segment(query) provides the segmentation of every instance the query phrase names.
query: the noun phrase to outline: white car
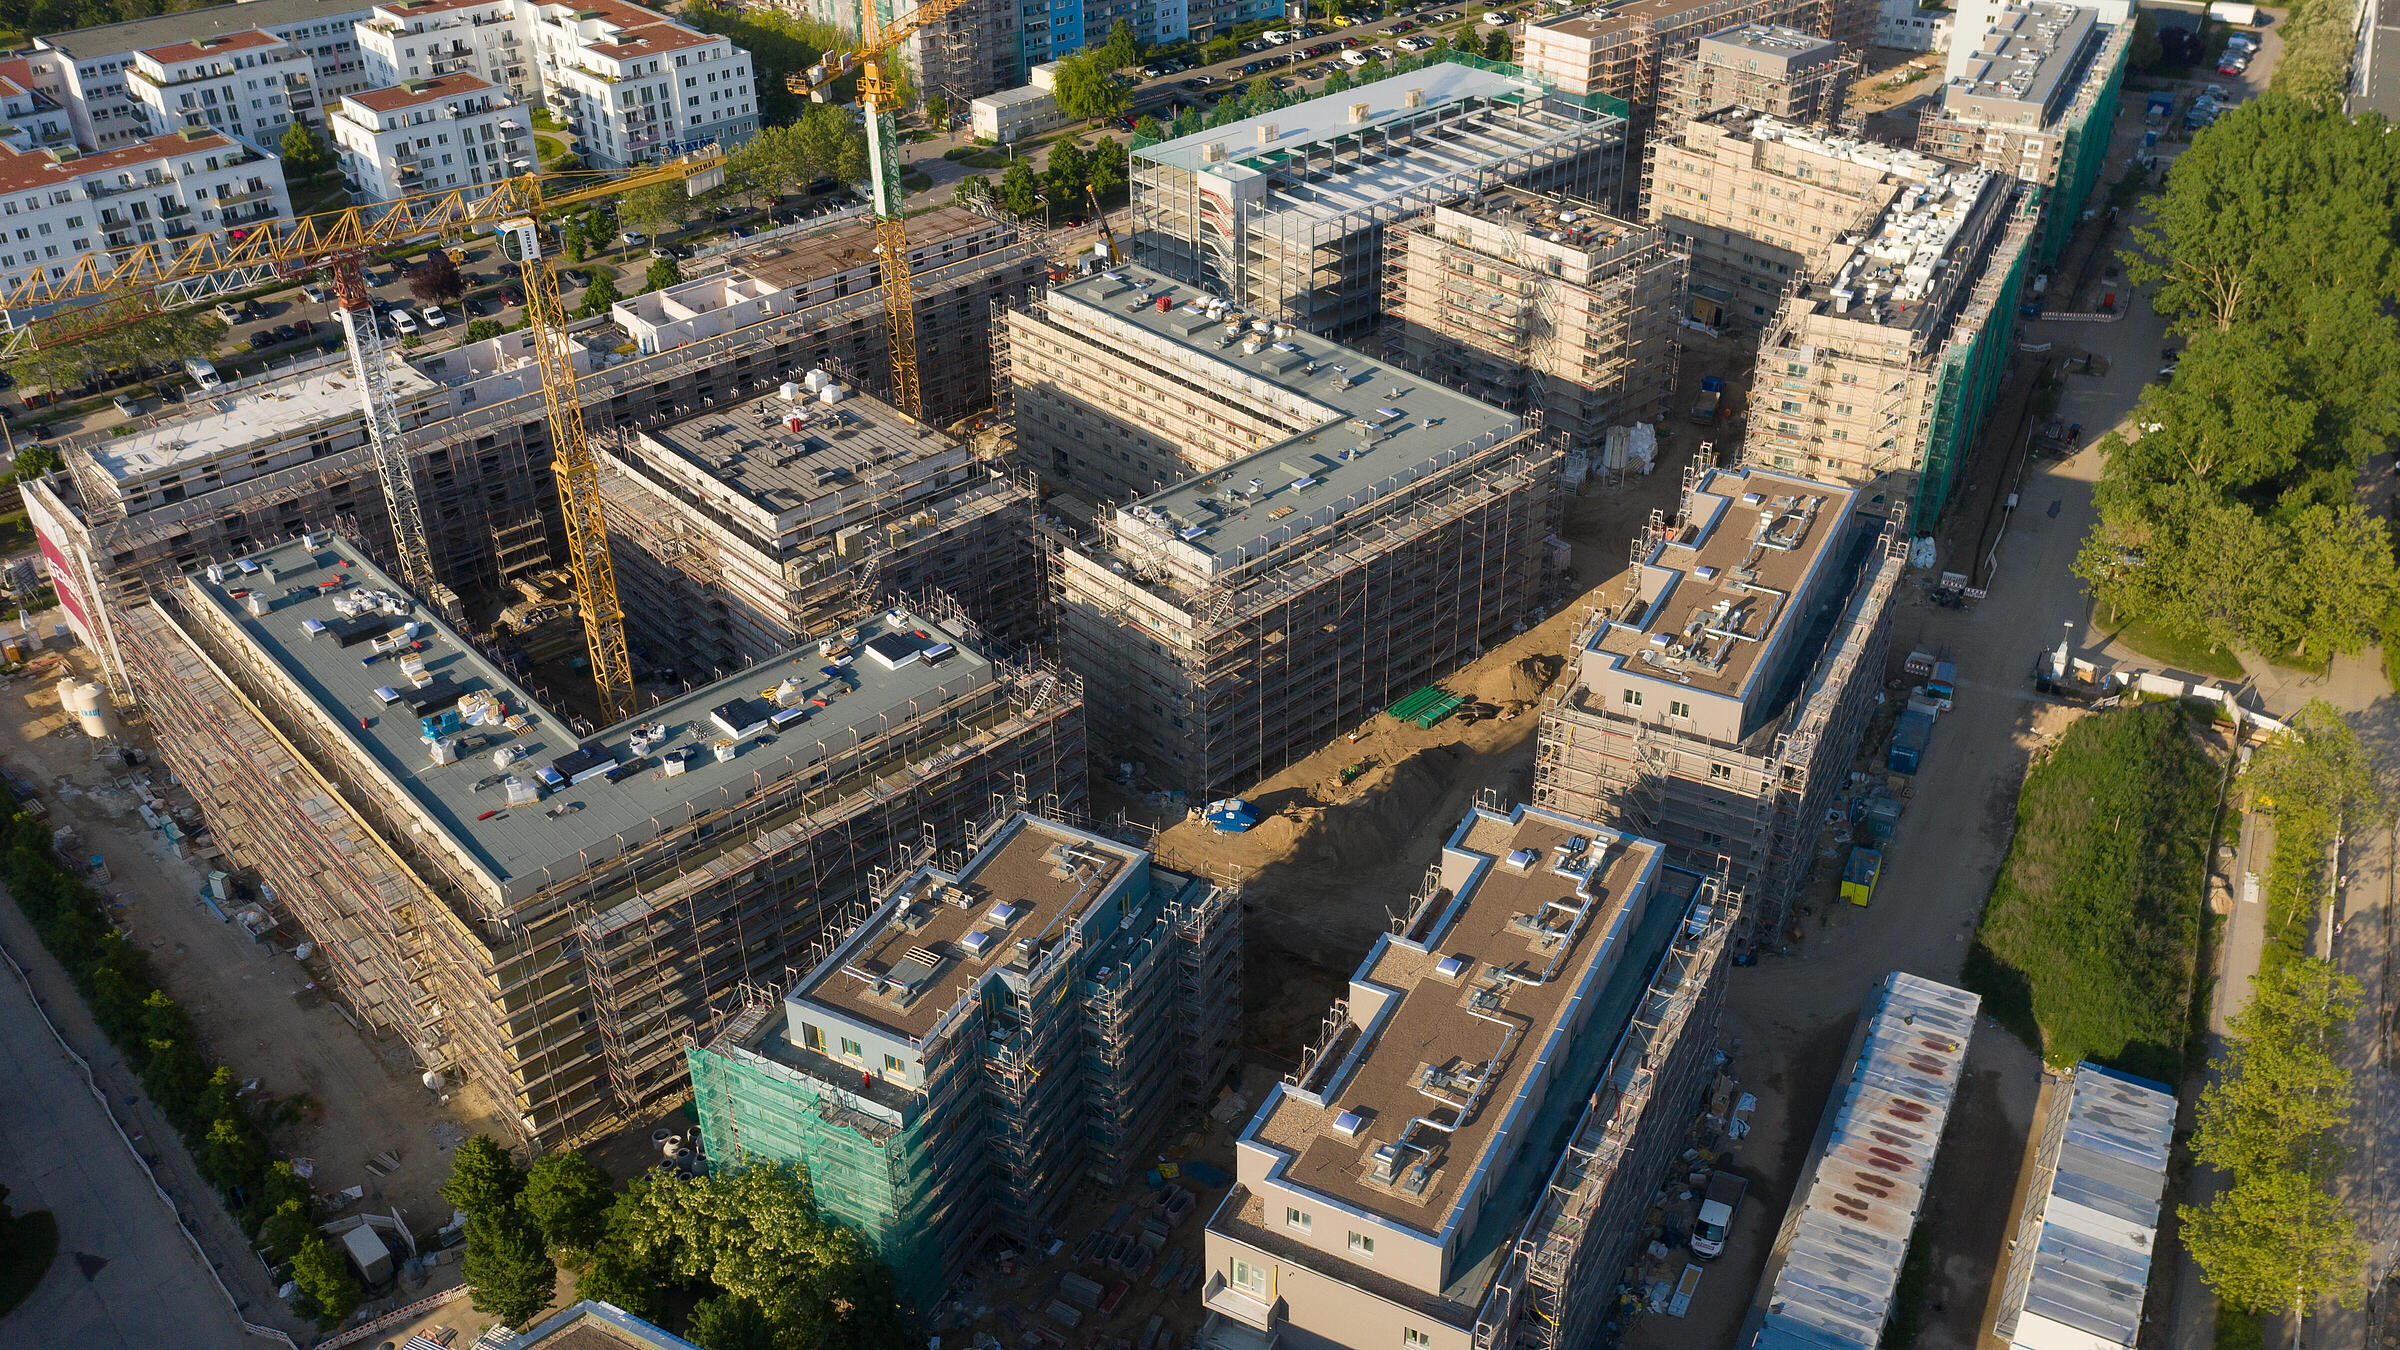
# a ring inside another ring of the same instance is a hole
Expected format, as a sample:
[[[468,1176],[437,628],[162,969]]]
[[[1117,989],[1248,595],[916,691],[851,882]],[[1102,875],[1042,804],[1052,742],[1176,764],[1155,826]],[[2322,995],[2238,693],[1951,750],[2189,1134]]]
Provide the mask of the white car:
[[[440,307],[428,304],[421,312],[419,317],[426,328],[433,329],[444,327],[448,321],[448,317]]]
[[[230,325],[240,321],[241,311],[239,307],[229,302],[219,302],[214,308],[214,314],[220,321]]]
[[[1483,23],[1488,26],[1503,28],[1510,26],[1512,21],[1507,15],[1494,11],[1483,14]]]
[[[388,315],[393,329],[404,336],[417,334],[420,326],[415,316],[406,310],[395,309]]]
[[[1433,40],[1424,36],[1413,35],[1399,38],[1396,45],[1403,50],[1414,52],[1430,49],[1433,45]]]
[[[1354,67],[1363,67],[1370,59],[1364,52],[1354,49],[1343,52],[1340,58],[1344,64]]]
[[[331,303],[332,293],[326,286],[319,284],[311,284],[303,288],[302,293],[309,301],[319,304]]]

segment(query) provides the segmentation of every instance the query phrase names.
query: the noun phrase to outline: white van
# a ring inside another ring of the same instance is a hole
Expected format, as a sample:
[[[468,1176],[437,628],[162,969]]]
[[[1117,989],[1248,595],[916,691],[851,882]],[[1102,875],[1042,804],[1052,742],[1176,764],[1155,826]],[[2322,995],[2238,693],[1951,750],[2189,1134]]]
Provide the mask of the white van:
[[[1354,67],[1363,67],[1370,59],[1366,53],[1359,50],[1354,49],[1343,52],[1340,59],[1347,65]]]
[[[222,384],[222,379],[211,361],[200,356],[186,359],[184,369],[201,391],[213,390]]]
[[[405,309],[395,309],[389,315],[390,321],[394,329],[402,335],[416,335],[420,326],[415,316]]]

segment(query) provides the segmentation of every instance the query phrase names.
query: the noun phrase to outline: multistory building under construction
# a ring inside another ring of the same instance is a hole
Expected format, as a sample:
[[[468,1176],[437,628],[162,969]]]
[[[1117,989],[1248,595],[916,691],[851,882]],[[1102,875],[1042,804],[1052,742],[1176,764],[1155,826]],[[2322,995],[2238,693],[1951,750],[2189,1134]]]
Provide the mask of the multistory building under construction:
[[[758,996],[697,1038],[687,1052],[701,1134],[714,1166],[786,1161],[805,1165],[821,1213],[865,1233],[916,1307],[926,1311],[994,1235],[1030,1253],[1083,1179],[1121,1185],[1151,1166],[1159,1139],[1181,1111],[1204,1108],[1236,1063],[1241,1004],[1240,907],[1231,888],[1159,867],[1148,851],[1056,819],[1014,812],[989,818],[964,850],[914,859],[819,942],[783,997]]]
[[[2039,189],[1983,169],[1957,169],[1908,188],[1861,230],[1847,235],[1785,296],[1760,341],[1742,450],[1744,462],[1876,488],[1915,534],[1932,535],[1957,477],[1995,403],[2016,328],[2018,299],[2034,252]]]
[[[1385,275],[1385,340],[1411,368],[1510,411],[1537,418],[1574,453],[1597,457],[1609,428],[1659,420],[1674,389],[1685,261],[1659,231],[1607,215],[1591,203],[1506,188],[1466,197],[1390,229]]]
[[[367,1026],[394,1034],[426,1068],[472,1080],[501,1104],[525,1140],[546,1148],[584,1138],[676,1100],[688,1089],[680,1045],[706,1015],[803,960],[829,920],[871,890],[872,874],[923,847],[957,843],[997,803],[1077,809],[1084,777],[1081,691],[1071,673],[986,658],[935,614],[896,610],[588,735],[535,699],[457,630],[428,613],[344,538],[310,535],[192,575],[118,611],[115,628],[162,757],[195,798],[234,865],[255,871],[274,907],[322,952],[321,985]]]
[[[1703,36],[1690,55],[1666,62],[1661,77],[1654,140],[1673,139],[1684,120],[1722,108],[1741,107],[1790,123],[1831,128],[1841,121],[1848,85],[1858,72],[1859,57],[1834,39],[1775,24],[1749,23]]]
[[[694,672],[737,669],[817,638],[896,597],[946,594],[976,621],[981,639],[1021,645],[1033,638],[1043,598],[1042,570],[1033,535],[1032,492],[978,459],[966,446],[819,371],[754,400],[716,407],[694,418],[599,441],[617,577],[635,642]]]
[[[1657,839],[1688,864],[1724,864],[1746,897],[1752,940],[1771,946],[1813,865],[1826,812],[1842,790],[1883,680],[1893,592],[1905,562],[1904,544],[1889,522],[1863,513],[1860,489],[1752,468],[1692,467],[1674,519],[1657,512],[1636,541],[1621,592],[1599,596],[1570,643],[1568,677],[1541,710],[1534,799],[1555,809],[1612,821]]]
[[[1698,1116],[1713,1067],[1730,932],[1741,900],[1723,877],[1674,867],[1660,844],[1536,806],[1503,812],[1487,800],[1459,824],[1389,933],[1379,936],[1297,1069],[1274,1086],[1236,1143],[1236,1183],[1208,1221],[1201,1343],[1213,1350],[1395,1346],[1440,1350],[1563,1350],[1597,1344],[1617,1305],[1618,1274],[1644,1238],[1644,1217]]]
[[[1741,107],[1728,107],[1694,115],[1652,142],[1642,181],[1642,216],[1684,247],[1691,255],[1691,317],[1721,330],[1756,332],[1768,327],[1786,292],[1824,263],[1845,237],[1862,234],[1908,190],[1946,179],[1953,169],[1928,155],[1811,129]]]
[[[1018,444],[1030,467],[1120,501],[1102,509],[1090,535],[1058,544],[1052,573],[1061,654],[1092,687],[1111,691],[1095,708],[1097,741],[1113,763],[1140,763],[1152,780],[1198,792],[1234,788],[1276,771],[1516,629],[1538,601],[1563,452],[1523,419],[1351,350],[1201,296],[1146,269],[1127,267],[1051,287],[1040,302],[1007,315],[1004,335]]]
[[[338,352],[231,383],[139,422],[61,443],[62,469],[19,485],[70,624],[100,655],[113,689],[124,694],[124,668],[110,613],[194,569],[310,530],[339,529],[375,558],[390,558],[387,513],[348,360]],[[622,302],[609,314],[568,325],[587,423],[596,435],[639,429],[762,392],[828,363],[878,391],[889,365],[870,224],[859,222],[749,246],[725,273]],[[391,366],[390,376],[442,590],[484,601],[558,565],[562,530],[539,367],[522,331]],[[1024,295],[1048,270],[1036,242],[974,213],[939,211],[911,222],[926,418],[946,422],[990,403],[990,315],[995,304]],[[446,594],[425,599],[455,614]]]
[[[1696,55],[1704,38],[1747,25],[1772,25],[1831,39],[1849,56],[1862,55],[1871,39],[1875,5],[1857,0],[1633,0],[1628,4],[1598,7],[1524,25],[1517,55],[1528,74],[1550,83],[1563,94],[1607,96],[1625,105],[1627,141],[1637,165],[1671,93],[1680,85],[1679,65]],[[1601,198],[1630,213],[1639,197],[1636,176],[1629,166],[1621,195]]]
[[[1134,260],[1271,319],[1328,337],[1353,340],[1370,331],[1379,316],[1385,228],[1468,193],[1507,184],[1594,201],[1617,196],[1628,144],[1622,108],[1613,98],[1566,94],[1512,67],[1453,52],[1419,69],[1164,142],[1136,142],[1131,156]]]

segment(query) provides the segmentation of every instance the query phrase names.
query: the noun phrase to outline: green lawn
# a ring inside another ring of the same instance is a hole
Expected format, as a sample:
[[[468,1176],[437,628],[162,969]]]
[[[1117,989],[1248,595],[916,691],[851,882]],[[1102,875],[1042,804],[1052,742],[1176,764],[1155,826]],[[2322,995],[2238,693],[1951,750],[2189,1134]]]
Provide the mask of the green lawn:
[[[537,131],[534,135],[537,145],[537,154],[541,168],[548,170],[568,155],[568,140],[563,136],[545,134]]]
[[[26,513],[21,505],[21,500],[12,489],[6,496],[6,511],[0,511],[0,557],[10,556],[34,548],[35,536]]]
[[[57,1230],[54,1216],[47,1210],[18,1214],[8,1219],[4,1240],[0,1238],[0,1314],[6,1314],[24,1300],[37,1285],[55,1258],[57,1245]]]
[[[2141,654],[2173,668],[2218,679],[2239,680],[2245,672],[2231,650],[2202,638],[2150,621],[2119,622],[2110,610],[2096,610],[2092,621],[2113,640],[2126,644]]]
[[[2089,1058],[2154,1080],[2177,1081],[2183,1058],[2198,941],[2201,882],[2217,800],[2220,767],[2195,742],[2184,706],[2160,702],[2113,709],[2077,720],[2028,774],[2019,798],[2016,830],[1966,962],[1965,983],[1986,998],[1985,1011],[2060,1066]]]
[[[342,185],[343,181],[340,173],[328,173],[305,181],[291,190],[294,216],[303,216],[337,209],[348,204],[349,198]]]

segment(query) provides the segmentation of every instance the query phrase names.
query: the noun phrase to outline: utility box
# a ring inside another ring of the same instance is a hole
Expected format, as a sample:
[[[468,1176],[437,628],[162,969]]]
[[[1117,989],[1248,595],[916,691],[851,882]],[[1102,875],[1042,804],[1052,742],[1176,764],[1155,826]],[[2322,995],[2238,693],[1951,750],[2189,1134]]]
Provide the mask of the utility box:
[[[390,1252],[379,1235],[369,1226],[363,1223],[341,1235],[344,1249],[366,1284],[371,1288],[378,1286],[390,1278],[393,1269]]]

